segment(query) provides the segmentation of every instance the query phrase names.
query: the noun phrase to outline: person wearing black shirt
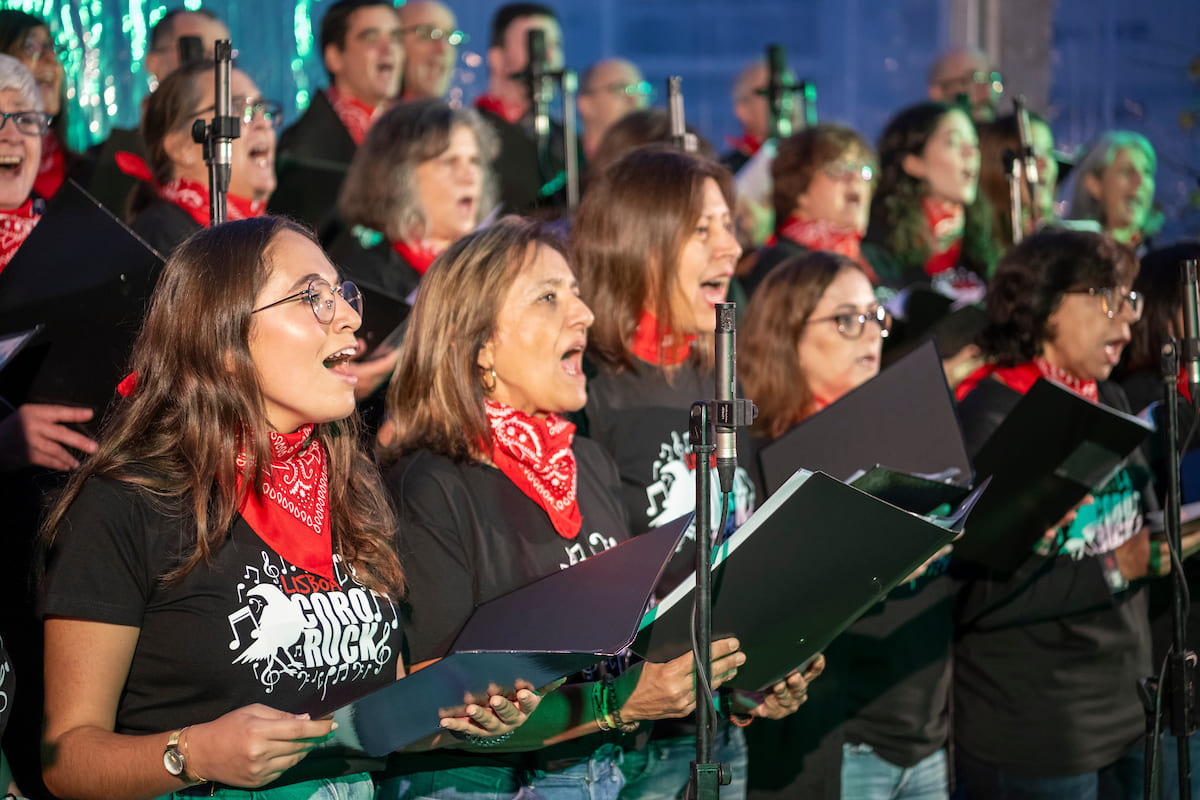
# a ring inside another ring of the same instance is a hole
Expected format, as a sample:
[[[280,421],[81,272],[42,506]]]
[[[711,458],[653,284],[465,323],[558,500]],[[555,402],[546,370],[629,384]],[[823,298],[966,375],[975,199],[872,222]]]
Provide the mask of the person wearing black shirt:
[[[396,528],[376,471],[356,445],[352,373],[345,369],[361,319],[359,294],[352,283],[343,283],[310,234],[290,221],[268,217],[207,228],[181,244],[164,267],[131,357],[132,371],[96,454],[80,468],[46,518],[49,552],[44,590],[46,665],[45,778],[54,795],[81,798],[145,798],[177,793],[199,784],[223,797],[307,797],[320,787],[338,783],[341,797],[372,798],[371,761],[341,747],[320,748],[335,724],[308,714],[330,689],[362,696],[403,676],[400,617],[395,605],[404,580],[391,544]],[[507,733],[536,707],[536,696],[524,691],[513,704],[504,698],[466,706],[464,717],[443,719],[442,726],[469,736]]]
[[[741,249],[731,229],[732,178],[720,164],[671,149],[649,147],[631,151],[596,176],[582,202],[571,238],[585,298],[598,312],[589,348],[589,390],[581,425],[615,460],[620,478],[622,501],[636,534],[695,510],[694,462],[688,437],[688,409],[693,401],[713,397],[712,332],[716,326],[715,303],[723,302]],[[688,779],[688,762],[695,758],[695,723],[688,720],[656,726],[650,746],[626,757],[623,769],[628,779],[623,798],[673,798],[681,792]],[[714,739],[714,760],[732,764],[733,783],[722,790],[723,796],[744,796],[746,771],[745,739],[739,727],[725,724]],[[728,519],[734,528],[748,517],[754,506],[755,492],[748,472],[740,466],[735,472]],[[713,520],[721,520],[719,485],[713,473]],[[739,454],[749,454],[748,436],[739,435]]]
[[[416,662],[443,655],[475,606],[615,546],[629,535],[614,465],[596,443],[574,437],[574,426],[561,415],[582,407],[587,395],[582,359],[593,314],[583,302],[560,245],[533,222],[508,218],[451,246],[425,275],[389,392],[387,485],[398,509],[403,533],[399,546],[413,598],[403,606],[411,659]],[[606,663],[607,678],[597,683],[574,681],[546,697],[534,722],[503,747],[518,751],[555,744],[537,753],[460,757],[456,754],[394,758],[381,789],[382,797],[507,797],[531,790],[539,797],[615,797],[624,781],[619,765],[622,751],[635,748],[638,721],[682,716],[694,708],[690,653],[663,664],[643,662],[622,670],[622,663]],[[746,659],[732,638],[714,642],[713,677],[719,684]],[[593,698],[611,691],[610,713],[597,714]],[[579,741],[555,743],[585,734]]]
[[[983,566],[964,573],[969,579],[959,598],[954,684],[957,775],[967,798],[1142,797],[1144,712],[1136,682],[1152,673],[1146,578],[1170,567],[1164,543],[1151,541],[1143,513],[1156,506],[1144,459],[1136,450],[1119,472],[1089,495],[1078,509],[1045,534],[1015,573],[1000,573]],[[1051,380],[1089,400],[1129,412],[1124,393],[1108,379],[1141,312],[1141,298],[1129,289],[1139,267],[1131,250],[1098,233],[1045,230],[1026,239],[1002,259],[989,292],[981,347],[990,360],[956,388],[967,451],[975,454],[1025,393],[1038,379]]]

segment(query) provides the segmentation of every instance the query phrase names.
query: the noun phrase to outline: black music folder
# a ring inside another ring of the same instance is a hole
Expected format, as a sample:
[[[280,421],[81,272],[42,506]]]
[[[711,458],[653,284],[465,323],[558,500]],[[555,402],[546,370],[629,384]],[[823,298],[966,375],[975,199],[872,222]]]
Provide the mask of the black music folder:
[[[826,648],[831,641],[935,553],[952,541],[984,487],[976,488],[943,525],[880,501],[823,473],[797,472],[715,552],[712,576],[712,639],[736,636],[748,660],[726,685],[755,692],[770,686]],[[650,661],[663,662],[691,650],[691,616],[694,582],[684,582],[647,614],[633,650]]]
[[[359,288],[363,301],[362,323],[355,335],[365,341],[367,346],[366,356],[368,360],[378,348],[396,349],[401,345],[411,307],[407,298],[399,298],[372,283],[354,279],[355,285]]]
[[[145,309],[163,261],[153,249],[70,179],[57,191],[46,212],[0,276],[0,335],[43,325],[41,332],[18,353],[0,378],[0,395],[13,405],[32,402],[91,407],[96,417],[84,426],[95,433],[108,406],[116,397],[116,385],[124,377],[131,345],[141,327]]]
[[[312,712],[314,716],[332,711],[339,725],[336,741],[375,756],[388,754],[440,730],[440,710],[463,706],[466,697],[486,698],[489,684],[510,689],[518,679],[540,687],[594,664],[602,658],[620,653],[631,643],[663,569],[691,521],[688,515],[478,607],[457,637],[449,655],[365,697],[348,697],[331,692]]]
[[[770,495],[786,482],[798,468],[823,472],[845,481],[860,471],[879,464],[893,471],[922,475],[941,475],[964,488],[971,483],[972,471],[955,411],[955,407],[934,342],[930,340],[818,413],[811,416],[762,448],[758,455],[765,488]]]
[[[974,461],[976,475],[992,477],[988,493],[981,499],[961,540],[955,543],[954,556],[1001,573],[1012,573],[1031,555],[1038,539],[1094,488],[1108,481],[1152,430],[1148,424],[1133,416],[1089,401],[1052,382],[1039,378],[984,444]]]

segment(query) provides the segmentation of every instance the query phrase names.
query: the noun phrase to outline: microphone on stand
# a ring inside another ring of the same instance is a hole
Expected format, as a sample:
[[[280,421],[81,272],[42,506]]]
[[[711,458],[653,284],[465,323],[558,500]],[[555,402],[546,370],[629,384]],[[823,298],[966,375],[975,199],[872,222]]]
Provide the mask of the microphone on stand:
[[[1036,155],[1033,146],[1029,116],[1024,96],[1020,95],[1013,100],[1018,129],[1023,177],[1029,191],[1030,203],[1030,212],[1034,230],[1038,228],[1041,216],[1041,187]]]
[[[1182,349],[1183,353],[1183,364],[1190,393],[1194,404],[1200,396],[1200,288],[1197,277],[1200,260],[1188,259],[1183,262],[1183,310],[1184,336]]]
[[[217,40],[214,46],[215,58],[214,115],[210,123],[206,124],[202,119],[196,121],[192,128],[192,140],[203,145],[203,155],[209,170],[210,209],[210,226],[226,222],[227,214],[226,197],[230,181],[232,157],[232,140],[240,137],[241,116],[233,116],[231,106],[231,71],[232,51],[231,40]]]
[[[768,82],[764,91],[768,102],[769,113],[768,138],[780,139],[789,136],[793,132],[792,125],[793,94],[796,88],[787,70],[786,60],[782,46],[777,44],[769,44],[767,50]]]
[[[685,152],[695,153],[698,149],[698,140],[695,134],[689,133],[686,129],[686,121],[684,111],[684,102],[681,85],[683,79],[679,76],[670,76],[667,80],[668,110],[672,141],[677,148]]]
[[[528,59],[526,69],[514,76],[525,79],[529,91],[534,114],[534,128],[540,140],[549,135],[549,107],[552,93],[551,76],[546,59],[545,31],[538,28],[527,30],[527,47]]]
[[[716,401],[715,429],[716,447],[715,453],[716,467],[722,493],[732,492],[737,463],[736,442],[736,326],[735,315],[736,303],[721,303],[716,305],[717,319],[715,334]]]

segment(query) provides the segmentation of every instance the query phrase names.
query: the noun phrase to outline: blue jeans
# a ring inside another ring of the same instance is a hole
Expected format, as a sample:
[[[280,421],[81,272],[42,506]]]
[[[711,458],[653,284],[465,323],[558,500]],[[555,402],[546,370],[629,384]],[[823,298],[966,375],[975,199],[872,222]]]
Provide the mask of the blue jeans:
[[[496,766],[463,767],[433,771],[416,772],[387,778],[380,782],[377,800],[616,800],[625,781],[620,769],[622,750],[612,743],[600,746],[589,758],[565,769],[551,772],[540,770],[528,772]]]
[[[915,765],[907,768],[894,765],[878,755],[870,745],[844,743],[841,778],[841,795],[846,800],[946,800],[949,793],[946,750],[938,750]]]
[[[624,758],[620,747],[613,744],[605,744],[595,751],[590,758],[566,769],[552,772],[537,771],[528,776],[527,782],[516,797],[520,800],[616,800],[625,783],[625,778],[619,766]]]
[[[1072,776],[1031,776],[1018,774],[983,763],[960,749],[956,757],[956,775],[963,800],[1142,800],[1144,792],[1144,742],[1140,740],[1126,755],[1101,770]]]
[[[1177,738],[1169,733],[1162,735],[1160,747],[1160,762],[1163,768],[1161,773],[1162,797],[1167,798],[1174,798],[1179,796]],[[1189,739],[1189,745],[1191,776],[1191,791],[1193,797],[1200,798],[1200,733],[1193,733]]]
[[[620,800],[675,800],[682,797],[690,776],[690,763],[696,759],[696,737],[682,737],[670,739],[651,740],[645,749],[626,752],[622,768],[627,782],[620,794]],[[713,743],[713,760],[730,765],[733,773],[732,784],[719,788],[722,800],[744,800],[746,795],[748,764],[747,749],[744,731],[734,726],[730,725],[718,731]]]
[[[217,788],[210,793],[208,789],[201,786],[185,792],[168,795],[163,798],[189,798],[198,796],[219,798],[223,800],[371,800],[374,796],[374,784],[369,774],[360,773],[343,777],[305,781],[269,790],[226,788]]]

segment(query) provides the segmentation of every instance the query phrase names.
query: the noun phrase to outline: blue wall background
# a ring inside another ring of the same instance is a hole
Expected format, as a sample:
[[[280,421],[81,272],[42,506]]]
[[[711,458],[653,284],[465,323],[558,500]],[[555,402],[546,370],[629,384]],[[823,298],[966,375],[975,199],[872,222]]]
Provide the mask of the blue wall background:
[[[951,0],[560,0],[568,65],[580,70],[601,57],[619,54],[638,63],[662,96],[667,75],[682,74],[688,120],[722,149],[725,138],[739,133],[729,102],[733,76],[772,42],[783,44],[796,75],[817,82],[820,118],[850,124],[874,140],[892,112],[924,96],[926,71],[934,54],[950,42]],[[1158,199],[1168,217],[1162,240],[1200,236],[1200,1],[1185,0],[1055,0],[1049,114],[1060,147],[1070,152],[1110,127],[1132,128],[1147,135],[1159,152]],[[307,103],[310,92],[326,83],[313,39],[329,0],[4,0],[4,6],[24,8],[49,20],[66,54],[73,119],[72,140],[77,147],[102,139],[113,125],[134,126],[148,82],[140,67],[149,28],[169,7],[205,5],[229,23],[240,67],[253,76],[265,94],[284,103],[287,125]],[[490,16],[503,0],[450,0],[470,41],[461,48],[454,95],[469,103],[487,84],[483,59]]]

